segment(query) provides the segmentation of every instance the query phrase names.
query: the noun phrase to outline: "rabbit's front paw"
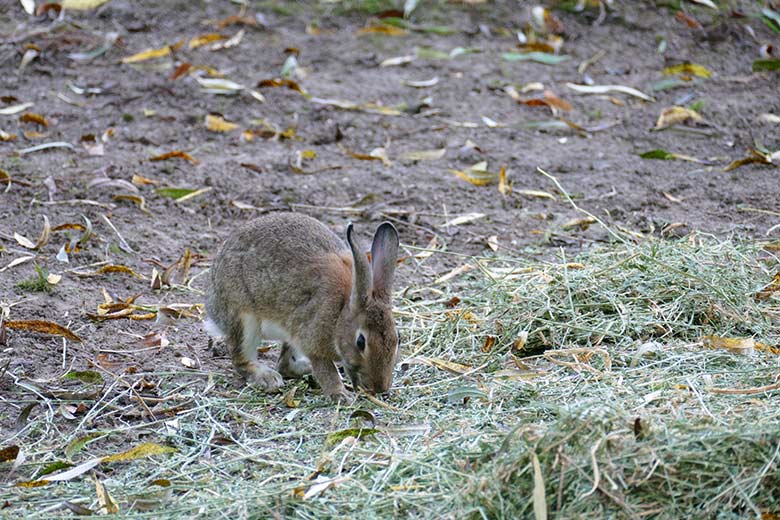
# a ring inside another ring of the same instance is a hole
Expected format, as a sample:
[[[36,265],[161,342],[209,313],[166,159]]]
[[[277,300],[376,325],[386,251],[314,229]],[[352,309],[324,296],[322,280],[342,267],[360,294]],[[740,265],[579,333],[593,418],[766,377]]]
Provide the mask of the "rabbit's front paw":
[[[259,364],[252,367],[251,371],[247,378],[247,382],[251,385],[265,392],[274,392],[283,386],[283,380],[281,375],[275,370],[263,365]]]
[[[335,393],[329,394],[329,397],[336,403],[348,406],[354,403],[355,399],[356,399],[355,395],[343,388],[341,390]]]

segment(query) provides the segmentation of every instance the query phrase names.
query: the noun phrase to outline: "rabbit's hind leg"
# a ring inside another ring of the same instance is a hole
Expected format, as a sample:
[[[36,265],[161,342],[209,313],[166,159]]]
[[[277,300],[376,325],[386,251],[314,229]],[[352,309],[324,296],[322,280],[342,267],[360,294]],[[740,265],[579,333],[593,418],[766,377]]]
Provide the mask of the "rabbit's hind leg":
[[[307,374],[312,372],[312,366],[310,361],[298,348],[287,342],[283,342],[277,365],[277,371],[285,377],[294,378],[299,378]]]
[[[283,384],[282,376],[275,370],[259,362],[257,358],[257,349],[260,338],[260,322],[254,315],[247,313],[242,313],[239,320],[232,322],[229,328],[227,340],[234,366],[239,373],[249,384],[267,392],[273,392],[279,389]]]

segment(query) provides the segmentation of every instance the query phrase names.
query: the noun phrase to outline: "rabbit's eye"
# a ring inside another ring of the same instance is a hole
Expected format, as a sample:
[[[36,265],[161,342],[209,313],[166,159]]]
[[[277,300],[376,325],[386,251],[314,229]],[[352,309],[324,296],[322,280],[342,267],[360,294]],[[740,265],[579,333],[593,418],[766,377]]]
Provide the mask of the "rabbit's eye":
[[[356,345],[357,347],[361,352],[365,350],[365,346],[366,346],[365,342],[365,338],[363,334],[359,334],[358,339],[357,337]]]

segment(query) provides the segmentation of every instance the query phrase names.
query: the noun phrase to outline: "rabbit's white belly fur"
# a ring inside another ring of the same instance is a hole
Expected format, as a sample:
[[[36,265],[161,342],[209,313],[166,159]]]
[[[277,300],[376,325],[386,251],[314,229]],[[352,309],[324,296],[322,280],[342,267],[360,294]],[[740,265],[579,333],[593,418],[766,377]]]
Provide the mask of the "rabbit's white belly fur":
[[[260,326],[260,334],[263,338],[274,341],[278,341],[292,343],[292,337],[281,325],[269,320],[263,320]]]

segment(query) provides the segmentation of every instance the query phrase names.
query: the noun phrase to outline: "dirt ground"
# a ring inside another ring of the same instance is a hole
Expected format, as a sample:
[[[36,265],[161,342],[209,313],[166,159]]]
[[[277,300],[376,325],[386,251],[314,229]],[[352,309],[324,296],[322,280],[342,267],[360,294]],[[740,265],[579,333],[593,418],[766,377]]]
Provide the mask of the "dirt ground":
[[[183,364],[235,380],[228,358],[201,331],[198,307],[186,307],[194,316],[162,320],[92,320],[106,293],[115,300],[131,298],[149,308],[202,303],[207,265],[230,230],[263,211],[299,210],[322,219],[341,234],[351,220],[365,242],[381,220],[393,220],[406,246],[434,246],[454,253],[551,256],[609,238],[602,228],[565,225],[581,217],[537,166],[553,175],[578,203],[627,237],[684,235],[692,230],[773,240],[780,236],[777,169],[755,163],[724,173],[729,162],[746,156],[755,139],[771,150],[780,149],[780,125],[759,119],[760,114],[780,114],[779,74],[750,72],[761,43],[778,43],[778,35],[757,19],[727,16],[714,19],[706,9],[687,6],[705,27],[692,29],[668,11],[642,2],[627,3],[595,25],[597,13],[556,13],[564,27],[562,51],[572,59],[556,65],[502,59],[502,53],[518,51],[516,33],[529,22],[529,8],[511,3],[468,5],[422,2],[413,19],[418,27],[449,26],[451,35],[410,29],[405,35],[357,34],[374,19],[361,5],[251,2],[245,15],[260,23],[215,29],[214,23],[240,11],[229,1],[114,1],[92,12],[68,12],[63,22],[54,15],[27,16],[16,1],[0,0],[0,109],[33,102],[26,111],[0,117],[0,129],[19,137],[0,144],[0,167],[12,180],[0,195],[0,269],[27,255],[35,258],[0,272],[0,300],[8,320],[48,320],[69,327],[83,342],[9,329],[0,352],[0,439],[24,430],[23,408],[33,395],[13,381],[32,381],[51,392],[78,388],[77,382],[58,379],[67,370],[98,370],[104,375],[183,370]],[[258,82],[276,77],[295,48],[299,70],[293,78],[313,97],[406,108],[395,116],[316,102],[289,88],[255,88]],[[427,284],[464,263],[458,255],[435,254],[426,259],[410,258],[399,267],[399,289]],[[194,78],[203,71],[170,78],[181,63],[210,67],[266,97],[264,104],[245,91],[233,96],[206,93]],[[504,90],[512,84],[524,99],[542,94],[522,87],[537,81],[573,106],[561,115],[581,128],[562,127],[547,107],[517,103]],[[91,222],[94,234],[63,262],[56,258],[61,247],[84,232],[77,229],[55,231],[37,251],[21,246],[15,232],[36,242],[46,216],[52,227]],[[654,103],[623,94],[578,95],[566,83],[584,83],[577,66],[596,56],[586,72],[595,84],[628,85],[655,97]],[[652,132],[662,108],[697,103],[708,124]],[[672,90],[652,91],[667,66],[688,62],[701,64],[713,73]],[[482,160],[494,174],[504,165],[514,193],[500,194],[497,183],[473,186],[448,170],[464,170]],[[193,253],[188,285],[152,289],[153,268],[161,272],[181,258],[186,248]],[[192,37],[215,32],[230,36],[246,31],[238,46],[215,51],[187,46]],[[27,291],[16,284],[35,275],[34,264],[62,277],[49,293]],[[448,53],[459,47],[480,50],[445,59],[426,59],[426,51],[405,65],[380,66],[388,58],[415,55],[416,47]],[[171,55],[130,64],[120,60],[141,51],[180,42],[185,43]],[[702,163],[640,159],[639,154],[656,148],[701,159]],[[156,192],[159,187],[211,189],[182,202]],[[203,122],[210,113],[239,126],[230,132],[211,132]],[[107,51],[88,61],[69,56],[98,49],[112,31],[120,37]],[[402,153],[447,148],[439,160],[404,160]],[[81,137],[92,133],[99,142],[108,129],[103,155],[91,155]],[[346,153],[365,154],[383,146],[390,161],[361,160]],[[49,142],[68,142],[72,147],[22,153],[27,148]],[[171,343],[162,348],[141,338],[155,330]],[[44,115],[48,126],[18,120],[22,112]],[[178,149],[195,159],[149,160]],[[102,265],[124,265],[135,271],[94,274]],[[265,120],[287,136],[271,136],[257,120]],[[444,224],[473,212],[483,215],[461,224]],[[21,69],[22,55],[37,48],[38,56]],[[297,153],[311,150],[317,155],[296,165]],[[433,86],[415,88],[404,82],[433,80]],[[133,200],[116,195],[143,196],[146,212]],[[549,198],[519,193],[524,189],[548,192]],[[534,127],[539,121],[558,124],[554,129]],[[487,245],[493,235],[498,254]],[[155,183],[139,184],[137,174]],[[241,133],[254,128],[251,141]],[[27,413],[46,413],[40,406]]]

